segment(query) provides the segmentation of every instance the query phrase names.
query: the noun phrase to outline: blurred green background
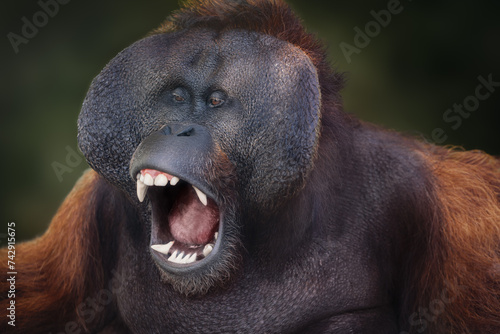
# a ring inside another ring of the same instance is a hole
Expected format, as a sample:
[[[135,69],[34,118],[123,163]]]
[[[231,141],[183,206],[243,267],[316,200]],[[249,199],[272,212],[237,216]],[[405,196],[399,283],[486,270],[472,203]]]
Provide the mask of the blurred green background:
[[[500,82],[500,1],[441,1],[407,0],[401,2],[402,12],[391,17],[391,22],[348,62],[339,46],[343,42],[354,45],[355,26],[363,30],[367,23],[374,20],[370,12],[387,9],[388,1],[335,1],[289,0],[310,31],[316,33],[327,44],[331,62],[338,70],[348,72],[348,83],[344,91],[345,109],[363,119],[428,139],[435,128],[442,128],[448,137],[444,144],[460,145],[468,149],[481,149],[496,155],[500,154],[499,127],[500,89],[479,104],[479,108],[455,130],[443,120],[443,112],[475,93],[479,75],[486,77],[492,72],[494,81]],[[15,53],[8,38],[10,32],[21,35],[24,16],[33,23],[33,16],[42,9],[36,0],[3,2],[0,15],[3,38],[1,44],[1,114],[0,131],[1,153],[0,234],[5,234],[8,221],[16,221],[18,242],[42,234],[60,203],[87,166],[84,160],[58,179],[52,163],[66,165],[67,147],[76,151],[76,122],[81,104],[91,81],[114,55],[155,28],[178,5],[177,1],[90,1],[74,0],[59,7],[59,12]]]

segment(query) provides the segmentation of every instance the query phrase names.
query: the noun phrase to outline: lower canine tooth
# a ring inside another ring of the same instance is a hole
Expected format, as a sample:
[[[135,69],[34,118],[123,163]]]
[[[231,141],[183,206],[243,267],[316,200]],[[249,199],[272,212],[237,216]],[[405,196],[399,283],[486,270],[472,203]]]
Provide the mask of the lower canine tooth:
[[[213,249],[213,245],[209,244],[205,245],[205,246],[203,250],[203,254],[205,257],[209,254],[210,254]]]
[[[166,244],[161,244],[151,245],[151,248],[157,251],[166,255],[168,255],[168,253],[170,249],[174,243],[174,241],[172,241]]]
[[[145,185],[141,180],[137,180],[137,196],[140,202],[144,202],[143,201],[147,192],[148,186]]]

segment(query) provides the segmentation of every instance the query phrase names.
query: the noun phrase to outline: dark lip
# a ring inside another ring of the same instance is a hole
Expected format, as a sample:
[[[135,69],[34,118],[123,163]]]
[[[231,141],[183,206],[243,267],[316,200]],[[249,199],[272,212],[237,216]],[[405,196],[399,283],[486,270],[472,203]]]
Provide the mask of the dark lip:
[[[168,256],[155,250],[150,247],[151,256],[158,266],[164,271],[179,275],[188,274],[195,271],[198,271],[216,261],[220,253],[219,251],[224,240],[224,215],[219,201],[209,189],[208,184],[199,180],[195,180],[190,176],[151,164],[143,164],[136,166],[130,173],[132,178],[136,183],[136,176],[142,169],[153,169],[179,178],[180,180],[198,188],[208,197],[215,202],[219,209],[219,227],[218,231],[219,235],[210,254],[204,258],[194,263],[188,264],[180,264],[167,261]],[[153,244],[153,229],[156,224],[151,213],[151,231],[150,246]],[[152,206],[152,201],[146,196]]]

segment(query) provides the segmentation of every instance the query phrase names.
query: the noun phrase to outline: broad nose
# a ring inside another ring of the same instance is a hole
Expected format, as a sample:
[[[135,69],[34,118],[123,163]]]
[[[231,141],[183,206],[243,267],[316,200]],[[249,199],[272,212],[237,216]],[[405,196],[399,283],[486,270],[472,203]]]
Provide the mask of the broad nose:
[[[185,136],[187,137],[195,135],[195,127],[192,125],[186,125],[177,124],[173,125],[167,125],[159,131],[165,135],[169,135],[178,136],[180,137]]]

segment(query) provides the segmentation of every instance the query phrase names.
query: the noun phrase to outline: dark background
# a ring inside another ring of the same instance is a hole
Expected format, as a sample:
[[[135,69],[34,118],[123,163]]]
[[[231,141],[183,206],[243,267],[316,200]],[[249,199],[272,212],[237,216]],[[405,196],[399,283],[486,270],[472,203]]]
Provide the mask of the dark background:
[[[448,139],[441,144],[462,146],[467,149],[480,149],[496,155],[500,154],[499,130],[500,88],[487,99],[455,130],[443,120],[444,111],[474,94],[480,75],[486,78],[492,72],[494,81],[500,82],[500,1],[439,1],[409,0],[401,1],[402,12],[392,16],[391,22],[358,54],[353,54],[349,64],[338,45],[343,42],[353,45],[356,26],[363,30],[367,23],[374,20],[370,12],[387,9],[388,1],[338,1],[290,0],[291,5],[302,18],[309,31],[318,34],[328,47],[331,62],[340,71],[348,72],[348,83],[344,91],[345,109],[365,120],[431,140],[432,129],[442,128]],[[59,12],[49,20],[27,44],[21,44],[16,55],[7,37],[9,31],[21,35],[24,16],[33,23],[33,15],[42,9],[36,0],[3,2],[0,13],[2,33],[1,48],[1,95],[0,150],[2,179],[0,189],[0,234],[6,233],[8,221],[16,221],[18,242],[42,234],[62,200],[88,166],[83,160],[59,181],[53,168],[54,162],[66,165],[67,146],[76,151],[76,122],[81,104],[91,81],[114,55],[155,28],[174,9],[178,7],[177,1],[93,1],[73,0],[59,8]]]

